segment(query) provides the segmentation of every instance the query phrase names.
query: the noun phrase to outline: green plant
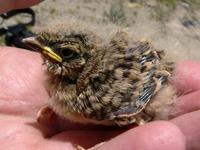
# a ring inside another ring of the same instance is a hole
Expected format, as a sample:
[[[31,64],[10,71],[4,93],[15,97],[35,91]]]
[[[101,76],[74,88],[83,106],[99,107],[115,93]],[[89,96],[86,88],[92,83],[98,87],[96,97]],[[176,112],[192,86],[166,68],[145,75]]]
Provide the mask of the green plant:
[[[157,20],[160,21],[164,21],[168,20],[169,17],[171,13],[175,10],[177,6],[180,2],[180,0],[156,0],[156,4],[153,10],[152,17]]]
[[[118,1],[112,4],[109,10],[109,11],[104,13],[105,17],[110,21],[116,24],[121,24],[119,25],[124,24],[125,24],[125,23],[127,19],[125,10],[122,0],[118,0]]]
[[[191,6],[191,9],[199,9],[200,7],[200,0],[181,0],[183,1],[189,5],[190,8]]]
[[[156,0],[157,2],[163,5],[164,5],[170,9],[175,9],[177,5],[180,1],[181,0]]]

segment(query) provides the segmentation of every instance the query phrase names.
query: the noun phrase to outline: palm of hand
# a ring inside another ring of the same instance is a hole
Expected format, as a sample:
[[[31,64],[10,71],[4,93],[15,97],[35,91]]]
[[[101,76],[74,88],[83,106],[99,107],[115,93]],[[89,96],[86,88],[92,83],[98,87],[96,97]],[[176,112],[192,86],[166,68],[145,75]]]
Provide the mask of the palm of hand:
[[[41,66],[42,62],[39,54],[11,48],[1,48],[0,55],[0,73],[1,71],[0,80],[0,127],[0,141],[2,149],[61,149],[73,149],[73,143],[79,144],[88,147],[115,136],[115,138],[111,140],[101,147],[103,149],[133,149],[146,149],[150,150],[157,149],[170,149],[185,150],[185,138],[186,136],[187,149],[198,149],[200,146],[200,137],[198,125],[200,121],[200,117],[198,109],[200,108],[200,102],[196,99],[200,94],[200,80],[198,76],[200,73],[197,69],[200,65],[200,64],[192,62],[188,62],[177,67],[177,78],[180,78],[180,82],[176,84],[178,91],[185,92],[187,88],[191,90],[189,93],[180,97],[181,100],[179,105],[181,109],[176,114],[177,117],[168,122],[166,121],[156,121],[143,126],[134,128],[127,131],[120,135],[116,136],[118,134],[123,131],[111,129],[107,130],[103,129],[95,129],[89,130],[82,126],[75,126],[69,123],[64,124],[65,131],[58,120],[57,128],[44,128],[36,124],[35,115],[40,107],[46,103],[48,99],[48,94],[45,89],[44,82],[46,77],[44,71]],[[42,132],[52,136],[49,138],[44,138]]]

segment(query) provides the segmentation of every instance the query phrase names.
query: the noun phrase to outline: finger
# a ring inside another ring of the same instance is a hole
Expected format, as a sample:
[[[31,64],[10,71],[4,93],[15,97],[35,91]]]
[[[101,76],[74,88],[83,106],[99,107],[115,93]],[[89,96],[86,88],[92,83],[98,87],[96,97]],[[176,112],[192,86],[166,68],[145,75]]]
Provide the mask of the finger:
[[[200,127],[199,129],[200,121],[200,110],[197,111],[193,112],[192,112],[181,116],[171,120],[171,122],[178,126],[181,130],[185,136],[186,137],[187,145],[186,143],[187,149],[188,150],[199,150],[200,146]]]
[[[147,150],[155,150],[159,149],[166,150],[172,149],[181,150],[185,150],[185,139],[183,135],[179,129],[175,126],[168,122],[161,121],[157,121],[135,128],[134,128],[114,138],[105,144],[101,147],[100,146],[100,150],[114,149],[121,150],[133,150],[131,149],[138,150],[142,150],[140,149]]]
[[[101,130],[82,130],[78,130],[76,131],[66,131],[53,136],[53,137],[50,138],[51,141],[62,141],[68,143],[72,143],[74,145],[80,145],[85,148],[88,148],[93,146],[97,144],[105,141],[108,140],[113,137],[123,132],[121,131],[123,130],[115,130],[111,131]]]
[[[33,122],[33,120],[29,118],[22,118],[14,116],[6,115],[0,115],[0,127],[1,125],[0,132],[0,143],[1,147],[0,149],[7,149],[5,150],[12,149],[37,149],[37,146],[43,139],[38,129],[34,128],[30,125],[28,124]]]
[[[177,106],[175,111],[174,111],[172,116],[174,117],[179,116],[183,114],[198,110],[200,109],[200,99],[199,101],[200,94],[200,90],[193,92],[186,95],[180,96],[177,100]]]
[[[162,121],[156,121],[158,122],[153,122],[140,127],[134,128],[114,138],[108,142],[103,145],[100,149],[114,149],[121,150],[119,149],[126,150],[133,150],[131,149],[138,150],[142,149],[149,150],[153,150],[158,149],[167,150],[172,149],[181,150],[185,150],[185,140],[183,135],[177,127],[170,123]],[[54,136],[48,140],[48,144],[49,146],[51,142],[61,141],[58,143],[62,143],[62,145],[67,146],[63,144],[66,143],[74,145],[80,145],[86,148],[90,147],[105,141],[117,135],[123,131],[88,131],[80,130],[78,131],[66,131],[61,133]],[[64,147],[60,147],[61,149]]]
[[[26,118],[14,116],[6,115],[0,115],[0,127],[1,125],[0,132],[0,141],[1,149],[5,149],[6,150],[10,149],[31,150],[37,150],[35,149],[42,150],[68,150],[72,149],[74,150],[74,146],[70,143],[65,141],[57,140],[53,140],[45,139],[43,138],[41,133],[38,129],[34,124],[34,120],[30,118]]]
[[[0,113],[20,115],[34,115],[35,117],[36,112],[40,106],[44,104],[48,98],[48,94],[44,85],[46,78],[44,70],[46,68],[42,68],[42,60],[39,54],[33,52],[27,51],[21,49],[4,47],[0,47],[0,70],[1,74],[0,81]]]
[[[16,9],[29,7],[38,3],[42,1],[43,0],[27,0],[29,1],[25,0],[0,0],[0,13],[3,13],[13,9]]]
[[[179,93],[186,93],[198,90],[200,89],[200,62],[190,61],[186,61],[184,62],[178,63],[175,70],[175,76],[173,78],[174,85],[175,85]]]

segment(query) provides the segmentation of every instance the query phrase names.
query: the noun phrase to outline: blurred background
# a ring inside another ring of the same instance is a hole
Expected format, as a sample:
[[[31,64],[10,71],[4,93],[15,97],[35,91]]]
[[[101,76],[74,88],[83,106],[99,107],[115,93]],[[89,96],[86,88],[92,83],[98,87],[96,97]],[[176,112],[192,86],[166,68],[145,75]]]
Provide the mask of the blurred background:
[[[34,26],[29,28],[29,30],[36,31],[42,26],[48,25],[51,22],[57,22],[61,18],[66,21],[73,19],[86,23],[94,27],[96,32],[105,38],[114,32],[119,28],[123,29],[130,33],[135,40],[146,39],[151,41],[157,48],[165,50],[175,56],[177,60],[200,60],[200,0],[60,0],[58,1],[54,0],[47,0],[34,7],[32,7],[36,14],[36,22]],[[17,16],[5,21],[1,26],[5,26],[14,22],[19,22],[22,20],[26,20],[27,15],[19,15]],[[4,46],[3,34],[0,38],[0,44]]]

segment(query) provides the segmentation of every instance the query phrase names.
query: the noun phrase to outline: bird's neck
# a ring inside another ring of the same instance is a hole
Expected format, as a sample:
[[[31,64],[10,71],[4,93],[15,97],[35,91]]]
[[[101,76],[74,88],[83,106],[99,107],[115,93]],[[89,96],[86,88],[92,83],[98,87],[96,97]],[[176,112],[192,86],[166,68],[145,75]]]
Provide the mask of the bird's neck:
[[[98,62],[93,61],[90,63],[89,61],[88,63],[84,68],[82,72],[80,74],[78,78],[76,83],[77,89],[77,93],[80,93],[85,90],[86,87],[88,86],[90,78],[91,75],[97,73],[99,68],[97,67],[99,66]]]
[[[54,93],[58,93],[62,94],[63,93],[67,95],[73,94],[74,96],[76,93],[76,84],[77,80],[73,80],[68,78],[69,77],[57,75],[50,75],[49,78],[48,82],[49,86],[48,85],[49,89],[50,95],[57,95]]]

